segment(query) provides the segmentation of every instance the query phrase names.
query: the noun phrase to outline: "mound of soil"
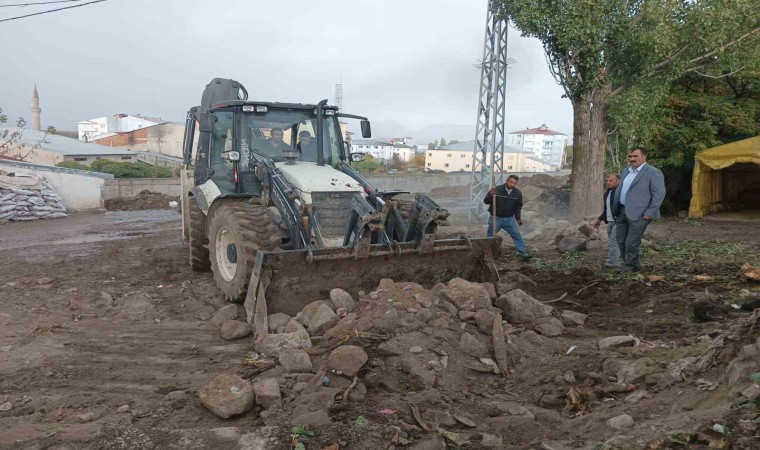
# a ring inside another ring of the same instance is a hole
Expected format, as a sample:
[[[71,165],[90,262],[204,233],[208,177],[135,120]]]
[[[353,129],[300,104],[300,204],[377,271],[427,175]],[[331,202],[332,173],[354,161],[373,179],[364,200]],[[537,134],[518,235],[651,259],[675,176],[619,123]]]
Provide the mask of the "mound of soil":
[[[171,201],[179,201],[178,197],[174,197],[159,193],[143,190],[137,196],[130,198],[119,198],[106,200],[104,203],[105,208],[112,211],[116,210],[123,211],[150,210],[161,209],[172,209],[169,205]]]

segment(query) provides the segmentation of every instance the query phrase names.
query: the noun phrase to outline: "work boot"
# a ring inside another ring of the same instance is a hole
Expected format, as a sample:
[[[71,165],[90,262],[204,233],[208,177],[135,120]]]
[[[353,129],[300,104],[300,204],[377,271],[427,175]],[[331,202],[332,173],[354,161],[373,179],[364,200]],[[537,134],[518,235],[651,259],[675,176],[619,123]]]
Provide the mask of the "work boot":
[[[531,259],[532,257],[532,255],[531,255],[527,253],[520,255],[520,257],[523,261],[527,261]]]

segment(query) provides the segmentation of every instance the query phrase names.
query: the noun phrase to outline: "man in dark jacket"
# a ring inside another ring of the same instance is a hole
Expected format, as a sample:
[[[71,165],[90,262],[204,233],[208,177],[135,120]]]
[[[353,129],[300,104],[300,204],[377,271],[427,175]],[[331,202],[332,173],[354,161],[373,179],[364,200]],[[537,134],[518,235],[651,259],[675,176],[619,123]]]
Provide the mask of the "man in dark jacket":
[[[525,242],[520,233],[519,228],[522,224],[521,211],[523,204],[522,194],[520,190],[516,188],[520,177],[513,175],[509,175],[505,184],[492,188],[484,199],[484,203],[489,205],[489,215],[487,236],[491,237],[496,233],[503,229],[510,235],[516,247],[517,251],[524,261],[532,257],[527,250]],[[494,195],[496,201],[494,209],[493,202]],[[495,233],[494,230],[494,221],[495,219]]]
[[[620,182],[620,176],[616,173],[609,173],[606,178],[606,185],[608,189],[605,192],[603,197],[604,207],[602,214],[590,224],[597,230],[602,222],[607,223],[608,250],[608,259],[605,265],[606,268],[618,267],[620,258],[620,248],[617,242],[616,233],[616,226],[615,219],[613,214],[612,205],[616,190]]]

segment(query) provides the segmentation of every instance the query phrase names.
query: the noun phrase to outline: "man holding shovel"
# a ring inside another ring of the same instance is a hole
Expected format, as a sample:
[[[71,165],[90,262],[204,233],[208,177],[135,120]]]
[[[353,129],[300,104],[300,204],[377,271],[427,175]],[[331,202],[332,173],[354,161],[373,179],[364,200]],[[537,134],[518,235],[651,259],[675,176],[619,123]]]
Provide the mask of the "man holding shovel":
[[[520,177],[513,175],[509,175],[505,184],[497,186],[491,189],[484,199],[485,204],[490,205],[487,236],[492,237],[503,229],[509,234],[513,241],[519,254],[523,260],[529,260],[531,257],[527,250],[525,242],[520,233],[519,228],[522,224],[521,211],[523,204],[522,194],[520,190],[516,188]]]

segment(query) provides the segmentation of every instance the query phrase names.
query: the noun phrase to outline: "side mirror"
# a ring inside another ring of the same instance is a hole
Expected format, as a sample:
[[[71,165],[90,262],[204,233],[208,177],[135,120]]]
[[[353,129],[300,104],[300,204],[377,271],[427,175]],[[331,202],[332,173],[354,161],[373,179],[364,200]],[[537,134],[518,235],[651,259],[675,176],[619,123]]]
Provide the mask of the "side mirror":
[[[351,153],[350,156],[351,162],[361,162],[365,160],[365,153],[357,152],[355,153]]]
[[[370,138],[371,136],[371,126],[369,121],[367,120],[361,120],[360,125],[361,125],[361,129],[362,137],[365,138]]]

